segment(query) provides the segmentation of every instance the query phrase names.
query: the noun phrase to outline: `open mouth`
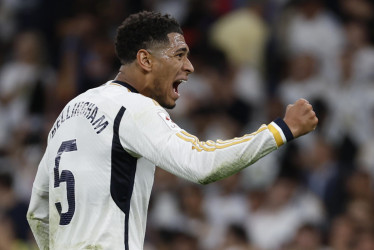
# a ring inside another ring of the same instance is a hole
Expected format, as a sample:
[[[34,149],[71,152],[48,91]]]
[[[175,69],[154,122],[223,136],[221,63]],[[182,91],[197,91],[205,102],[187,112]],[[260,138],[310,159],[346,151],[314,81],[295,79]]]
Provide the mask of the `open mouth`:
[[[174,92],[178,94],[179,96],[178,87],[181,83],[185,82],[185,80],[178,80],[174,82],[173,83],[173,88]]]

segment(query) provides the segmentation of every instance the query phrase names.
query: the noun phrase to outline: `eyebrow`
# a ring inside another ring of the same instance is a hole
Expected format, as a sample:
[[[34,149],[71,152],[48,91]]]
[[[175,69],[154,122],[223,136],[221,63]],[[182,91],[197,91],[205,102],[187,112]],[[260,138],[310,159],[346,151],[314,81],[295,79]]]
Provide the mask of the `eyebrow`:
[[[190,52],[187,48],[183,47],[178,49],[177,49],[174,54],[176,54],[180,52],[186,52],[188,56],[190,53]]]

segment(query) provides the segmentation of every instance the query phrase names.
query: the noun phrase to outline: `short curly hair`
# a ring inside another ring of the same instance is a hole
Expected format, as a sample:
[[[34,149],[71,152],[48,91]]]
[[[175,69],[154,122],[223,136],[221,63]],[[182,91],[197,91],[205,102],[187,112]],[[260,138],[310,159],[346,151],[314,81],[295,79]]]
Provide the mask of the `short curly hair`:
[[[136,58],[137,52],[141,49],[148,49],[153,45],[160,43],[165,43],[170,42],[167,35],[170,33],[178,33],[183,35],[183,32],[178,22],[168,14],[163,15],[157,12],[142,11],[131,15],[123,21],[123,23],[118,27],[115,42],[116,53],[122,64],[132,63]]]

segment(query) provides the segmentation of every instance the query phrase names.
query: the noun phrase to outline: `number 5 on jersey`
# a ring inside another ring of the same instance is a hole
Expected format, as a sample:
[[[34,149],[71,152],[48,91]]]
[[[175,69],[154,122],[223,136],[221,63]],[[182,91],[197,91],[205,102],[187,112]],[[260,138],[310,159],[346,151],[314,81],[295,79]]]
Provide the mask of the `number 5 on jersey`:
[[[68,211],[62,214],[62,206],[60,202],[56,202],[55,205],[57,210],[60,215],[60,225],[68,225],[71,221],[75,211],[75,180],[74,176],[72,172],[68,170],[62,170],[60,176],[59,169],[61,157],[64,152],[68,152],[77,151],[76,139],[71,140],[62,142],[55,159],[54,176],[54,186],[55,188],[59,187],[61,182],[66,182],[66,186],[68,206]]]

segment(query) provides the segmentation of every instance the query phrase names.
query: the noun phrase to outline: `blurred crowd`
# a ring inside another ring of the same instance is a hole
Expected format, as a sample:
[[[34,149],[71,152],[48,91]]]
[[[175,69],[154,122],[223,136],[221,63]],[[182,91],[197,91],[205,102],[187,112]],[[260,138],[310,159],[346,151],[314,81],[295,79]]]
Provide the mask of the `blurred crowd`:
[[[173,119],[181,127],[203,140],[227,139],[255,131],[261,125],[283,116],[287,105],[303,97],[313,104],[320,123],[315,131],[284,146],[238,174],[224,180],[205,186],[189,183],[160,169],[156,171],[155,182],[149,210],[145,250],[374,250],[374,3],[370,0],[107,0],[71,0],[59,1],[37,0],[2,0],[0,4],[0,250],[37,249],[25,218],[33,180],[46,145],[46,137],[52,124],[67,101],[88,89],[98,86],[115,77],[120,65],[114,51],[113,43],[117,26],[130,14],[143,9],[172,14],[181,24],[191,51],[190,58],[196,70],[180,88],[181,97],[175,109],[169,111]]]

